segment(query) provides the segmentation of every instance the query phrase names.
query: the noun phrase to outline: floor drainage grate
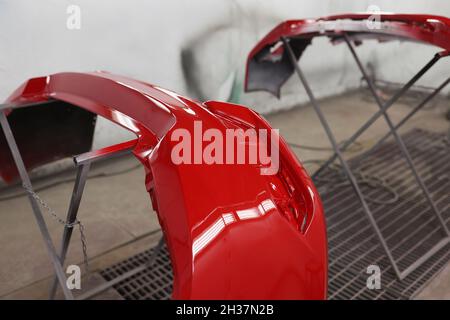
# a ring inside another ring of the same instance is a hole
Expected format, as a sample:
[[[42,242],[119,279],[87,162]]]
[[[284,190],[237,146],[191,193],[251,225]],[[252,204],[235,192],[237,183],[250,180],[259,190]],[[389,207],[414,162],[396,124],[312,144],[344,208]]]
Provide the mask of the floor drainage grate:
[[[329,299],[411,299],[450,261],[450,244],[444,247],[401,282],[397,279],[386,256],[368,222],[350,185],[335,171],[330,170],[321,175],[317,185],[322,197],[326,213],[329,247]],[[372,175],[383,185],[375,187],[369,183],[362,184],[364,196],[372,200],[369,204],[394,256],[400,267],[405,268],[445,236],[424,199],[416,187],[411,173],[402,159],[400,152],[394,144],[387,143],[381,146],[365,159],[361,157],[349,161],[352,168],[360,171],[366,179]],[[450,176],[450,156],[448,140],[442,135],[415,129],[403,136],[406,143],[422,176],[445,220],[450,228]],[[171,286],[173,279],[170,260],[165,246],[158,256],[156,263],[152,269],[148,269],[114,286],[115,290],[125,299],[169,299],[171,294]],[[148,261],[154,250],[150,249],[102,271],[101,274],[106,280],[110,280]],[[369,275],[366,272],[368,265],[378,265],[381,270],[381,289],[369,290],[365,284]],[[397,195],[398,199],[391,204],[393,195]]]
[[[152,267],[136,274],[119,283],[113,287],[125,300],[166,300],[170,299],[172,291],[173,276],[171,264],[168,252],[166,246],[163,246],[156,258],[155,262]],[[156,248],[152,248],[148,250],[131,257],[117,264],[104,269],[100,273],[105,280],[109,281],[148,262]]]
[[[435,275],[450,261],[450,244],[446,245],[421,266],[402,281],[398,281],[389,261],[369,223],[351,186],[334,171],[330,170],[321,176],[316,184],[321,194],[326,214],[329,249],[329,299],[406,299],[411,298]],[[404,161],[399,150],[395,144],[387,143],[378,148],[368,157],[358,157],[351,160],[350,165],[354,172],[360,172],[359,177],[369,177],[373,175],[378,183],[376,187],[367,183],[361,183],[363,193],[369,205],[396,262],[403,271],[436,244],[445,238],[445,234],[436,217],[417,185],[409,168]],[[450,161],[449,142],[443,135],[415,129],[402,136],[416,164],[416,166],[443,218],[450,228]],[[378,265],[381,270],[381,290],[371,290],[367,288],[366,283],[368,277],[367,270],[368,265]],[[397,201],[389,201],[395,199],[394,195],[398,196]]]

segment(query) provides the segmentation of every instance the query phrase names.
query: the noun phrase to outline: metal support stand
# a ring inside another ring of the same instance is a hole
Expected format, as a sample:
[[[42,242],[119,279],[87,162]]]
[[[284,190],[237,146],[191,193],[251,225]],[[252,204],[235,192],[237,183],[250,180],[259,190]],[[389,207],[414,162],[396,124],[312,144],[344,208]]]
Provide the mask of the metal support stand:
[[[91,164],[97,161],[128,154],[133,150],[138,140],[133,140],[115,146],[109,147],[99,150],[85,153],[74,157],[74,162],[78,169],[77,176],[67,216],[67,221],[69,224],[77,221],[77,215],[79,207]],[[161,250],[165,242],[162,236],[153,254],[148,262],[110,281],[104,283],[82,294],[75,299],[79,300],[88,299],[102,293],[116,284],[152,266]],[[64,263],[65,258],[72,234],[71,228],[65,227],[61,245],[61,263]],[[54,299],[57,287],[56,279],[54,278],[50,293],[50,298]]]
[[[62,265],[64,264],[69,244],[71,240],[72,230],[69,226],[77,221],[77,217],[78,211],[90,168],[92,163],[101,160],[108,159],[131,153],[137,142],[137,140],[132,140],[121,144],[94,151],[89,152],[76,156],[73,158],[75,165],[77,168],[77,175],[67,215],[67,224],[65,227],[61,243],[60,260]],[[126,278],[123,274],[121,277],[105,283],[97,287],[78,297],[77,300],[86,299],[96,295],[106,290],[115,284]],[[57,288],[57,279],[54,278],[50,291],[50,299],[54,299]],[[159,248],[164,243],[161,237]],[[146,269],[142,266],[138,268]]]
[[[391,98],[383,105],[383,108],[378,111],[367,120],[367,122],[356,131],[350,138],[345,141],[341,147],[341,150],[344,151],[353,143],[378,119],[383,115],[383,112],[387,111],[390,107],[414,85],[430,68],[445,55],[438,53],[415,75],[411,79]],[[336,160],[338,154],[334,153],[332,157],[325,162],[313,175],[312,178],[315,179],[324,170],[332,163]]]
[[[131,153],[138,140],[129,141],[115,146],[109,147],[99,150],[88,152],[74,157],[74,162],[77,169],[77,174],[69,207],[61,243],[60,251],[58,255],[48,229],[39,204],[37,200],[33,195],[33,191],[31,182],[4,110],[14,106],[6,105],[0,105],[0,123],[4,133],[24,187],[28,190],[28,197],[36,220],[55,271],[55,276],[52,283],[50,291],[50,299],[54,299],[59,284],[63,291],[64,297],[68,300],[73,300],[74,296],[66,284],[67,280],[63,267],[73,231],[73,226],[77,221],[77,216],[88,174],[92,163],[97,161]],[[149,262],[117,278],[103,284],[77,297],[77,300],[90,298],[104,291],[127,278],[132,276],[149,267],[154,263],[164,243],[162,236]]]
[[[450,83],[450,78],[447,78],[443,83],[427,96],[402,119],[399,123],[395,125],[394,129],[396,131],[401,127],[413,116],[420,110]],[[374,151],[390,137],[392,133],[391,129],[389,132],[388,132],[372,146],[369,150],[364,152],[364,157],[366,157]]]
[[[28,196],[33,212],[46,246],[51,261],[55,270],[56,277],[63,291],[65,298],[72,301],[74,298],[72,293],[68,288],[66,284],[67,280],[62,264],[57,254],[39,205],[36,199],[29,193]],[[23,185],[32,190],[32,185],[19,150],[15,140],[4,110],[0,110],[0,122],[8,144],[18,170]]]
[[[77,220],[77,215],[82,196],[90,167],[90,163],[79,166],[78,169],[76,179],[68,211],[66,221],[67,222],[64,228],[59,258],[60,257],[61,264],[64,264],[68,248],[69,243],[71,239],[73,228],[70,228],[67,224],[71,225]],[[57,280],[55,276],[52,284],[50,294],[50,299],[54,299],[56,293],[57,287]]]
[[[287,38],[282,37],[282,41],[286,49],[289,59],[306,91],[312,105],[331,143],[334,150],[333,156],[313,175],[313,179],[316,177],[332,163],[338,158],[343,169],[361,203],[362,206],[398,278],[401,280],[406,277],[446,244],[450,242],[450,234],[446,224],[431,197],[426,187],[416,169],[409,153],[401,138],[396,130],[402,125],[448,84],[449,78],[429,96],[426,98],[416,107],[400,122],[395,126],[392,122],[386,111],[390,107],[429,69],[443,56],[449,53],[439,54],[435,55],[426,65],[387,102],[384,105],[376,92],[375,88],[364,69],[355,51],[346,34],[344,34],[344,38],[352,53],[380,109],[341,146],[339,146],[329,125],[297,61],[297,60]],[[368,205],[357,181],[342,153],[348,147],[381,116],[384,117],[390,129],[389,133],[379,141],[384,141],[388,136],[393,135],[414,175],[417,182],[424,193],[430,205],[437,217],[447,236],[432,248],[423,256],[418,259],[403,271],[400,270]]]
[[[410,168],[416,180],[426,197],[431,207],[437,216],[443,228],[448,236],[450,236],[450,232],[447,227],[445,222],[431,197],[431,196],[428,190],[418,172],[415,166],[411,156],[403,140],[397,132],[393,123],[386,111],[373,83],[372,82],[360,60],[356,52],[347,35],[345,33],[344,36],[345,40],[364,78],[368,85],[370,90],[386,121],[389,127],[390,132],[394,137]]]
[[[66,220],[67,224],[65,226],[61,244],[60,254],[59,256],[62,265],[64,263],[69,244],[71,239],[73,228],[68,227],[77,221],[77,215],[86,182],[91,165],[92,162],[127,154],[131,152],[136,143],[136,139],[122,144],[117,148],[107,148],[82,154],[74,157],[73,159],[76,167],[77,167],[77,174],[68,211]],[[55,276],[50,291],[50,299],[54,299],[57,288],[57,280]]]
[[[115,278],[110,281],[104,283],[77,297],[77,300],[85,300],[93,297],[107,290],[113,286],[147,269],[152,267],[155,262],[156,258],[161,251],[164,244],[164,239],[162,236],[159,241],[148,262],[137,267]]]

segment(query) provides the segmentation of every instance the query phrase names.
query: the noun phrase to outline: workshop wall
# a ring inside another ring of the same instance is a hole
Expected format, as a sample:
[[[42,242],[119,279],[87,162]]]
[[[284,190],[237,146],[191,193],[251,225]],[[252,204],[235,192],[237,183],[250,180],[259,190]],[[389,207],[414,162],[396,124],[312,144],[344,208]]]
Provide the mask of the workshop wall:
[[[36,1],[16,0],[0,0],[0,99],[5,99],[24,79],[64,71],[81,71],[104,70],[147,81],[202,100],[214,99],[231,101],[248,105],[263,114],[292,107],[307,100],[302,90],[298,91],[299,81],[293,76],[283,88],[282,100],[278,100],[267,93],[244,94],[242,89],[245,59],[252,46],[280,21],[290,18],[314,17],[343,12],[361,12],[376,8],[383,11],[402,12],[406,6],[409,12],[430,13],[450,16],[450,3],[446,1],[349,1],[229,0],[169,0],[161,1],[75,0],[71,1],[57,0]],[[333,95],[360,86],[360,75],[345,46],[332,47],[326,39],[316,39],[314,45],[307,49],[302,60],[303,67],[318,97]],[[432,48],[397,42],[379,46],[374,41],[358,48],[362,58],[377,78],[403,82],[416,71],[436,50]],[[118,142],[130,138],[129,133],[101,119],[97,123],[94,148]],[[67,24],[72,12],[66,12],[69,5],[77,5],[80,9],[80,29],[69,29]],[[444,62],[423,80],[435,85],[444,75],[444,70],[448,71],[449,64]]]

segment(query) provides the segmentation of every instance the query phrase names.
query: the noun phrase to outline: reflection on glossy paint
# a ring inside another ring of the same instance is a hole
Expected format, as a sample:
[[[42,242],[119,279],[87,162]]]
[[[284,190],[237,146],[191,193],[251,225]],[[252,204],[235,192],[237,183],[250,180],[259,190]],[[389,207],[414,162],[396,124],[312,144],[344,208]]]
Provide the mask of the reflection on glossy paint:
[[[134,91],[141,93],[142,92],[138,91],[135,87],[130,85],[126,83],[121,81],[115,80],[115,82]]]
[[[263,214],[267,213],[268,212],[273,209],[276,209],[275,205],[271,199],[267,199],[262,201],[259,206],[261,211],[265,212]]]
[[[183,110],[188,113],[192,115],[196,115],[195,111],[187,106],[185,102],[179,98],[178,94],[175,93],[169,90],[156,86],[153,87],[165,93],[181,103],[182,107]]]
[[[222,215],[224,221],[226,225],[230,224],[236,221],[236,220],[233,214],[231,213],[227,213]]]
[[[164,104],[158,100],[146,94],[143,95],[153,103],[159,107],[160,109],[166,111],[164,112],[170,113],[170,111],[168,107]]]
[[[256,218],[260,216],[261,214],[258,208],[248,208],[250,209],[240,210],[239,210],[236,212],[240,220],[244,220]]]
[[[119,123],[130,130],[136,133],[140,131],[140,130],[136,125],[134,120],[133,120],[129,117],[118,111],[113,111],[112,110],[111,115],[112,120],[118,123]]]
[[[133,86],[129,85],[126,83],[119,81],[116,80],[116,84],[117,83],[134,91],[135,91],[144,96],[154,104],[158,106],[161,109],[167,112],[167,113],[171,113],[170,112],[169,108],[158,100],[143,92],[137,89]]]
[[[310,194],[312,204],[315,200],[315,194],[314,192],[310,186],[307,187],[307,188]],[[313,214],[315,214],[314,210],[312,213]],[[313,205],[313,209],[315,210],[315,208]]]
[[[207,245],[225,228],[225,224],[223,219],[221,217],[198,237],[196,239],[193,244],[192,252],[194,257]]]
[[[194,241],[192,247],[192,253],[194,258],[201,251],[224,230],[226,226],[230,225],[239,220],[244,221],[242,220],[254,219],[263,216],[270,211],[276,209],[274,202],[270,199],[265,199],[259,203],[256,207],[252,207],[247,209],[237,210],[235,211],[236,215],[232,213],[225,213],[220,216],[214,223],[201,233]]]

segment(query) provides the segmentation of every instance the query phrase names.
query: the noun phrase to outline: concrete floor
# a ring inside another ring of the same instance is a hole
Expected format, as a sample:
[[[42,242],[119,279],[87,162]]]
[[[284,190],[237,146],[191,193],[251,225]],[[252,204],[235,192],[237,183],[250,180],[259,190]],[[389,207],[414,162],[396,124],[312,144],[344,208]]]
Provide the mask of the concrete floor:
[[[143,170],[134,158],[128,157],[96,165],[91,171],[92,175],[107,174],[88,181],[78,216],[85,226],[88,243],[88,253],[91,260],[91,270],[98,270],[145,250],[158,240],[159,226],[155,215],[152,211],[148,195],[145,190]],[[51,266],[28,202],[24,197],[0,201],[0,299],[45,299],[52,273]],[[372,114],[378,110],[375,104],[367,98],[367,93],[364,90],[322,100],[321,104],[339,142],[348,137]],[[311,107],[298,107],[289,111],[267,116],[274,128],[279,128],[282,134],[288,142],[318,147],[329,147],[328,140]],[[444,133],[450,127],[445,117],[448,106],[448,100],[438,99],[433,108],[423,110],[412,119],[404,129],[417,127]],[[70,195],[73,187],[73,183],[65,183],[38,192],[61,217],[65,217]],[[428,299],[450,299],[450,264],[421,293],[417,298]],[[366,133],[362,136],[358,144],[347,153],[349,157],[369,146],[387,129],[384,121],[380,120]],[[68,263],[82,264],[82,253],[79,233],[75,230],[68,257]],[[329,150],[318,151],[296,148],[294,150],[302,161],[327,158],[330,154]],[[405,100],[396,105],[390,113],[393,120],[397,120],[411,109],[410,102]],[[36,181],[35,187],[39,188],[59,180],[73,177],[73,173],[68,172]],[[53,238],[58,244],[62,233],[62,226],[46,215],[46,219]],[[0,190],[0,198],[21,192],[17,187]],[[317,168],[314,164],[310,163],[304,165],[311,173]],[[109,175],[121,171],[127,171],[121,174]]]

